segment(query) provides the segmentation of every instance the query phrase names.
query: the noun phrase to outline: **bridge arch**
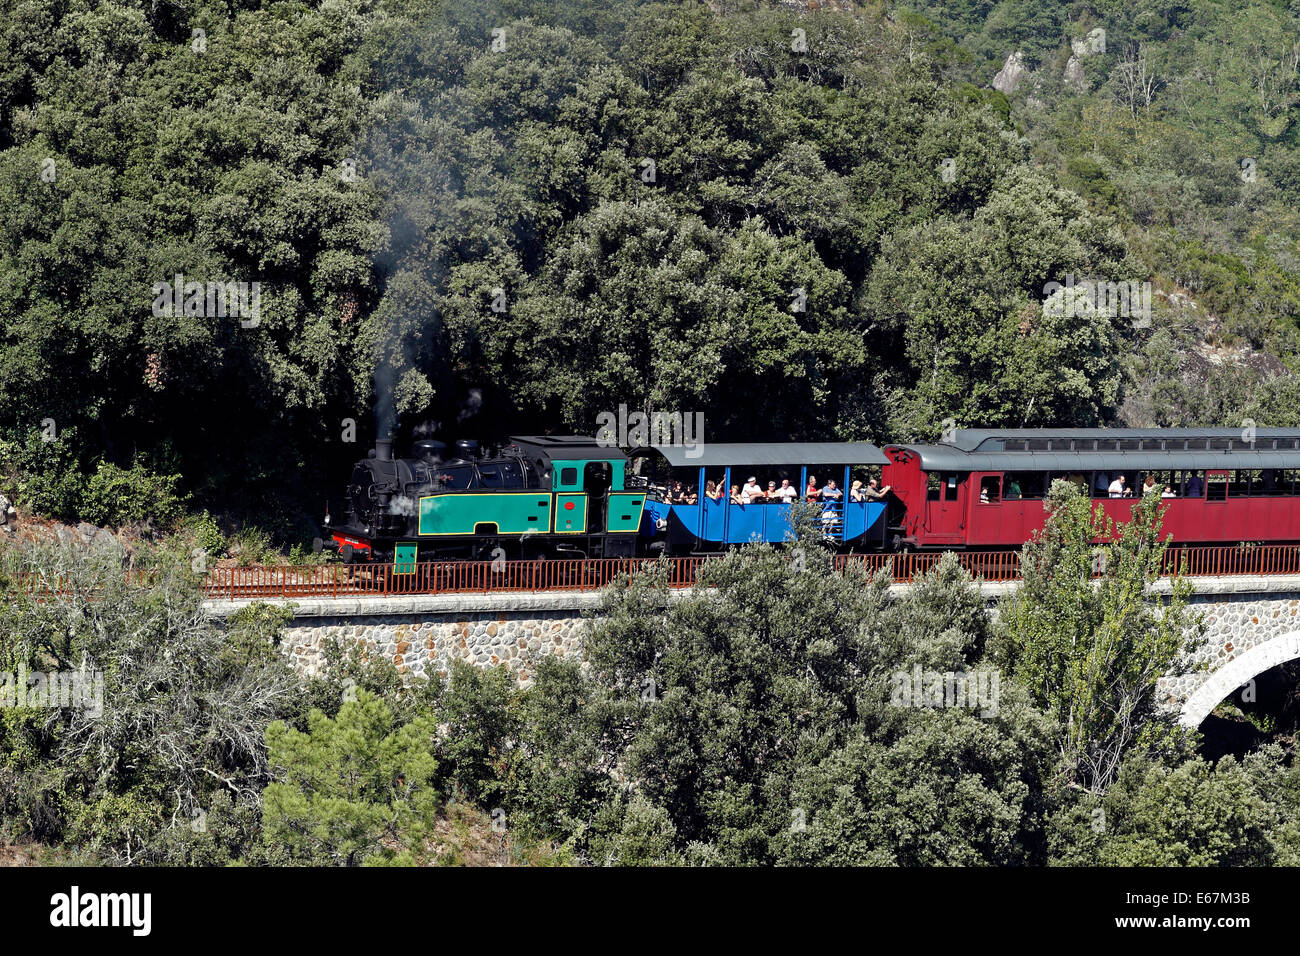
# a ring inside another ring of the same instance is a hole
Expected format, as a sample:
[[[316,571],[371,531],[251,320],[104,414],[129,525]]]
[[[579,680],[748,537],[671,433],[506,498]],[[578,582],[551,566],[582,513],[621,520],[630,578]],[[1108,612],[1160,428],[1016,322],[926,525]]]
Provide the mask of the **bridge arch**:
[[[1203,683],[1188,696],[1181,710],[1179,720],[1182,725],[1195,729],[1204,721],[1218,704],[1243,685],[1271,668],[1300,657],[1300,631],[1290,631],[1251,647],[1211,673]]]

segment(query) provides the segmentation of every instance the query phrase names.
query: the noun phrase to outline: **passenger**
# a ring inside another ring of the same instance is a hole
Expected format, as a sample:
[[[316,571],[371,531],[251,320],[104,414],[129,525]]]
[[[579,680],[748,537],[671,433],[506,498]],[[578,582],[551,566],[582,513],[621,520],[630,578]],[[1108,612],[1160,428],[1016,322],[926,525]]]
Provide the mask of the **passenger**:
[[[682,482],[679,480],[673,482],[670,497],[671,503],[678,504],[686,504],[686,494]]]
[[[775,481],[769,481],[765,493],[764,491],[765,496],[764,500],[768,503],[773,503],[778,501],[777,488]]]
[[[1020,499],[1022,495],[1020,487],[1017,481],[1013,479],[1009,479],[1006,487],[1005,500],[1011,500]]]
[[[696,486],[691,485],[684,497],[684,503],[687,504],[693,505],[698,503],[698,492]]]
[[[1093,497],[1101,497],[1107,493],[1110,481],[1108,473],[1104,472],[1098,472],[1094,484],[1094,493]]]
[[[815,476],[810,474],[804,496],[806,500],[812,501],[816,501],[820,499],[821,493],[817,486]]]
[[[822,492],[822,497],[824,501],[833,501],[837,502],[841,500],[843,496],[842,492],[838,487],[836,481],[832,479],[828,481]]]
[[[878,499],[886,497],[892,487],[887,485],[882,489],[878,489],[878,480],[871,477],[865,490],[866,497],[871,498]]]
[[[757,483],[756,477],[751,476],[745,484],[742,490],[742,503],[747,504],[762,500],[762,492],[761,488]]]
[[[990,498],[988,486],[981,486],[980,497],[980,503],[990,503]]]
[[[788,479],[783,479],[780,487],[773,492],[769,491],[769,497],[784,503],[788,503],[798,498],[797,490],[791,486]]]
[[[1161,498],[1172,498],[1176,497],[1175,492],[1171,489],[1169,485],[1164,485],[1161,494]]]
[[[741,496],[740,487],[732,484],[730,492],[730,504],[740,504],[744,503]]]
[[[1108,493],[1110,498],[1118,498],[1125,497],[1127,493],[1126,482],[1126,476],[1121,474],[1108,486]]]
[[[1149,473],[1145,479],[1142,488],[1142,492],[1143,496],[1154,493],[1158,490],[1154,475]]]
[[[854,502],[861,502],[866,500],[862,488],[862,482],[859,480],[854,480],[851,485],[850,492],[850,500]]]
[[[711,500],[715,502],[721,502],[723,495],[723,490],[720,482],[708,481],[706,485],[706,496]]]
[[[1185,496],[1188,498],[1198,498],[1203,497],[1203,493],[1204,485],[1199,473],[1192,473],[1191,477],[1188,479]]]

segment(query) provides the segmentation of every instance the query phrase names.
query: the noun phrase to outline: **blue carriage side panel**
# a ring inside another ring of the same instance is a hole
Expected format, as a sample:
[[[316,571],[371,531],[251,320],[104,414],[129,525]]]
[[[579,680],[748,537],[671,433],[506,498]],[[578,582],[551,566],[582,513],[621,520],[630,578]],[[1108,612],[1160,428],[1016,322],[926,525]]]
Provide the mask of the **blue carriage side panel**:
[[[701,507],[698,503],[693,505],[689,504],[676,504],[670,505],[670,514],[668,530],[668,539],[675,545],[689,546],[696,538],[699,525]]]
[[[724,540],[725,515],[728,506],[726,496],[720,501],[714,501],[706,496],[702,502],[704,513],[703,530],[701,536],[703,540],[712,542]]]
[[[872,501],[860,502],[845,502],[844,511],[844,532],[846,541],[853,541],[863,537],[883,539],[885,514],[887,507],[885,503]]]
[[[767,504],[763,506],[765,511],[765,524],[763,540],[770,543],[778,543],[786,540],[792,529],[790,518],[791,509],[789,505],[783,504]]]
[[[764,535],[764,512],[767,506],[762,504],[730,505],[726,540],[727,544],[741,544],[755,539],[762,540]]]
[[[783,504],[729,504],[706,499],[700,504],[670,504],[662,502],[647,502],[647,517],[641,533],[648,536],[654,535],[655,521],[661,516],[668,518],[668,536],[674,543],[689,543],[695,539],[697,529],[703,527],[702,542],[738,545],[757,540],[772,543],[784,542],[792,531],[790,518],[791,506]],[[882,536],[886,504],[877,502],[846,502],[834,509],[835,519],[832,525],[837,541],[852,542],[864,538],[874,539]],[[843,525],[841,533],[840,520],[841,513]],[[701,508],[703,512],[703,522],[701,526]]]

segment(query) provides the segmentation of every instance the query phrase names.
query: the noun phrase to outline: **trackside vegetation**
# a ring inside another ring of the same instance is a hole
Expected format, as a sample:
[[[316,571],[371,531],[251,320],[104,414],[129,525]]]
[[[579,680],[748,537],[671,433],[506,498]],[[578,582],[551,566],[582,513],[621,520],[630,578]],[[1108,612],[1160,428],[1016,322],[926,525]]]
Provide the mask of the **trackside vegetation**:
[[[411,865],[466,862],[609,865],[882,865],[1275,864],[1300,859],[1300,775],[1282,744],[1211,763],[1196,755],[1193,740],[1153,705],[1158,665],[1195,643],[1195,627],[1178,601],[1158,615],[1150,570],[1157,566],[1159,509],[1143,507],[1116,539],[1095,582],[1093,528],[1068,484],[1055,487],[1043,538],[1028,547],[1026,588],[1006,600],[996,623],[970,576],[951,558],[894,601],[885,574],[835,573],[815,531],[783,546],[752,545],[706,566],[696,589],[670,598],[664,573],[648,573],[608,589],[585,631],[585,661],[543,657],[531,687],[522,691],[508,672],[455,665],[446,679],[413,679],[335,646],[325,676],[303,679],[289,668],[276,644],[285,611],[255,604],[221,625],[202,613],[195,577],[186,564],[159,557],[159,584],[150,590],[121,585],[121,570],[72,551],[3,549],[5,581],[33,572],[61,585],[38,601],[10,588],[0,620],[0,651],[8,671],[52,672],[77,668],[103,674],[99,708],[49,706],[30,700],[0,709],[0,826],[9,842],[41,846],[50,857],[125,864]],[[899,692],[913,675],[956,675],[994,693],[955,700],[929,683]],[[1065,607],[1090,626],[1063,632]]]

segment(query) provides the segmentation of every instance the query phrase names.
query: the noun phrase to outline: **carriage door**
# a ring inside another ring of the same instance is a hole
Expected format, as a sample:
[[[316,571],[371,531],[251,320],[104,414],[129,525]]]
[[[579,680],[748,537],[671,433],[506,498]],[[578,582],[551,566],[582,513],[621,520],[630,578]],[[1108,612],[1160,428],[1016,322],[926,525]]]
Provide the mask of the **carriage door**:
[[[928,536],[933,543],[948,543],[962,540],[967,488],[967,475],[960,473],[945,472],[929,474],[927,492]]]
[[[606,510],[608,502],[608,495],[612,482],[612,471],[610,463],[606,461],[591,461],[585,465],[583,473],[583,489],[588,493],[588,518],[587,527],[592,533],[605,530]]]

